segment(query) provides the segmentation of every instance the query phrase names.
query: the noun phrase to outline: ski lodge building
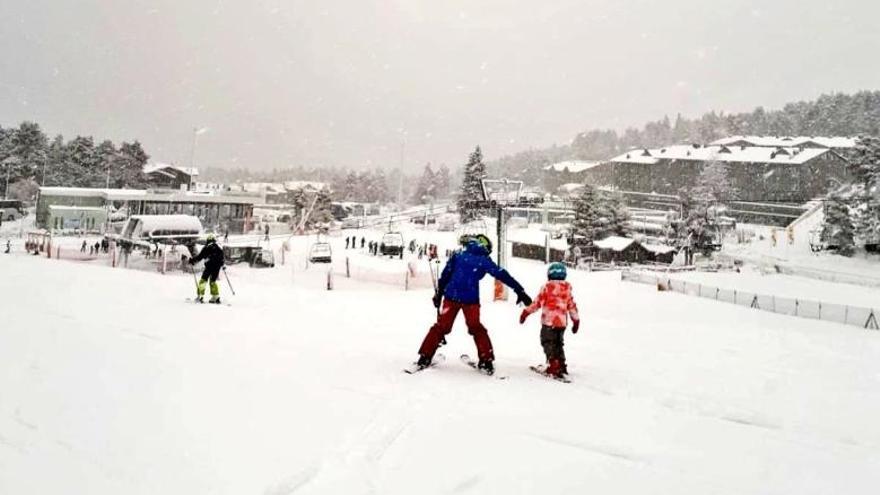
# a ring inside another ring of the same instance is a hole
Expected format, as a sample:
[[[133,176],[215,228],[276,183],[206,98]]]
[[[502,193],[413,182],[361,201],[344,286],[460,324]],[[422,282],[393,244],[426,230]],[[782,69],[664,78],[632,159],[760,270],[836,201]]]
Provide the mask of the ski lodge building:
[[[739,146],[716,145],[676,145],[663,148],[634,150],[615,157],[600,167],[593,168],[587,182],[600,186],[610,186],[617,190],[670,195],[676,195],[680,188],[695,185],[703,168],[710,164],[719,162],[727,165],[727,175],[731,186],[736,192],[736,199],[742,201],[771,203],[776,202],[803,203],[826,194],[837,181],[844,181],[847,174],[845,158],[834,150],[826,148]]]
[[[199,174],[197,168],[181,167],[160,163],[147,165],[144,169],[143,172],[152,187],[159,189],[180,190],[187,191],[193,189],[194,180]]]
[[[186,191],[82,188],[74,187],[41,187],[36,205],[36,227],[47,229],[64,229],[76,223],[82,229],[91,226],[90,230],[107,232],[109,226],[101,221],[108,217],[111,222],[121,222],[133,215],[151,215],[184,214],[198,217],[206,229],[220,232],[241,233],[251,230],[254,206],[262,201],[261,196],[226,193],[198,193]],[[96,210],[106,210],[106,215],[97,215]],[[70,220],[81,217],[82,223]]]
[[[857,143],[857,139],[850,137],[812,137],[800,136],[796,137],[788,136],[730,136],[730,137],[719,139],[709,144],[719,146],[756,147],[789,148],[787,147],[831,149],[841,151],[854,148]]]

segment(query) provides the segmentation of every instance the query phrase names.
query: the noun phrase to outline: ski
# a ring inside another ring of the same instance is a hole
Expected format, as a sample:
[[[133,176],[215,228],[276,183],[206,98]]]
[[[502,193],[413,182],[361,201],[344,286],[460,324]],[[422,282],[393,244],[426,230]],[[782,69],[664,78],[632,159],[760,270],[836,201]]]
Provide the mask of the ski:
[[[480,373],[487,376],[493,377],[499,380],[505,380],[509,377],[505,375],[498,375],[494,373],[490,374],[483,370],[478,367],[478,362],[474,360],[467,354],[462,354],[460,357],[461,361]]]
[[[221,306],[231,307],[232,305],[230,303],[226,302],[215,303],[211,303],[207,301],[202,302],[198,302],[195,298],[187,297],[186,302],[197,304],[199,304]]]
[[[402,370],[404,373],[412,375],[420,372],[426,370],[424,369],[432,368],[438,365],[438,363],[445,361],[445,356],[441,353],[437,353],[434,357],[431,364],[426,367],[421,367],[414,363],[407,367]]]
[[[547,374],[543,365],[537,366],[529,366],[529,369],[541,375],[546,378],[549,378],[562,383],[571,383],[570,379],[563,377],[558,377],[551,375]]]

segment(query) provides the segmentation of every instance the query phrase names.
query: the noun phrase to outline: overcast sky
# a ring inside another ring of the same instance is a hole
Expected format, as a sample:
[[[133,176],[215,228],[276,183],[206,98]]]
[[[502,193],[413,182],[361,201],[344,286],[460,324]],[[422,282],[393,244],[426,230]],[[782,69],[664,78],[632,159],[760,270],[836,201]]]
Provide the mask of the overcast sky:
[[[460,165],[474,145],[481,144],[489,158],[525,149],[569,142],[578,131],[593,128],[622,128],[676,113],[693,116],[709,110],[742,111],[761,105],[772,109],[788,101],[813,98],[824,92],[879,89],[880,3],[876,0],[527,0],[0,0],[0,125],[9,126],[24,120],[36,120],[47,132],[125,140],[140,139],[154,160],[188,164],[194,127],[209,129],[197,137],[196,166],[240,166],[264,169],[297,165],[398,166],[403,139],[407,167],[419,167],[426,162]]]

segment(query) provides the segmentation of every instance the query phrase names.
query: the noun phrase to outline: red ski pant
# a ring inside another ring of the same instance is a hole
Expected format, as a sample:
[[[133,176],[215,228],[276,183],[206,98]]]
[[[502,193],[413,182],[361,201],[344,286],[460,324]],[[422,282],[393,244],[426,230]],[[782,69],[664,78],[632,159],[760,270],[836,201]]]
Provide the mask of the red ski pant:
[[[479,359],[493,361],[494,357],[492,345],[487,330],[480,321],[480,304],[464,304],[449,300],[444,300],[437,322],[431,327],[419,350],[419,354],[423,356],[433,356],[445,335],[450,333],[459,310],[463,311],[468,331],[472,335],[476,345]]]

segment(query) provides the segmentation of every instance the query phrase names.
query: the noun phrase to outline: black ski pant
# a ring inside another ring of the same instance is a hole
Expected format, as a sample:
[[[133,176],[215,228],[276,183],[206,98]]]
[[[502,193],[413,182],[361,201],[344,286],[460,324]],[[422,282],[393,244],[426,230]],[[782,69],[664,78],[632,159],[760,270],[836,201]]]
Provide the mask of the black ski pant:
[[[540,339],[546,358],[548,362],[554,359],[559,359],[564,365],[565,359],[564,348],[564,334],[565,328],[559,328],[543,325],[541,328]]]

